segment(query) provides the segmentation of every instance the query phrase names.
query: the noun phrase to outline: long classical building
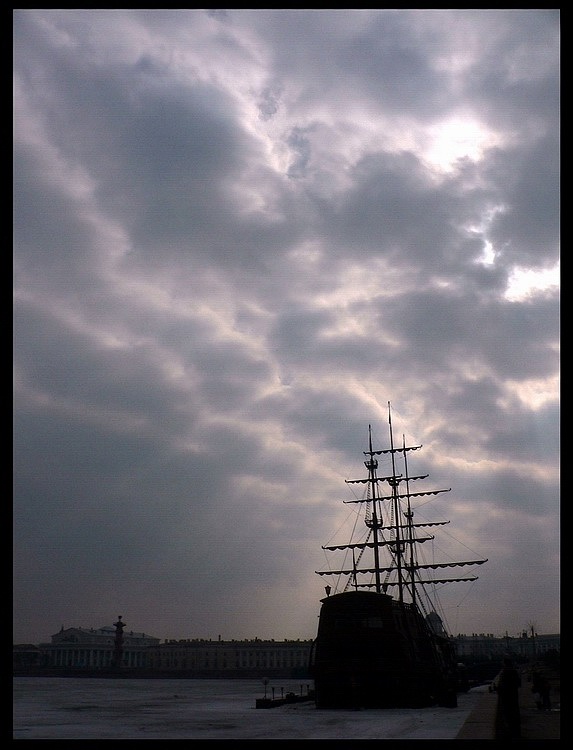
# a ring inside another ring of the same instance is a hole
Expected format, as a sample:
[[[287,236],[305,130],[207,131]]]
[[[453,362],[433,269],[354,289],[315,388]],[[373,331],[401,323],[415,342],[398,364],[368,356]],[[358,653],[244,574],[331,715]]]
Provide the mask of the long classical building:
[[[49,644],[40,644],[41,660],[42,666],[72,668],[107,669],[112,667],[115,648],[116,628],[110,625],[97,629],[63,628],[57,634],[53,635]],[[148,655],[150,650],[159,646],[161,639],[137,632],[129,631],[122,633],[122,654],[121,667],[130,668],[146,668],[148,664]]]
[[[149,668],[162,672],[172,672],[189,671],[197,676],[206,677],[215,674],[224,677],[258,677],[262,675],[270,677],[308,678],[312,644],[312,640],[288,640],[280,641],[255,639],[250,640],[234,641],[189,640],[169,640],[149,652]]]
[[[160,639],[143,633],[126,630],[122,632],[119,668],[127,674],[198,677],[287,678],[307,678],[313,640],[288,640],[280,641],[255,639],[230,641],[198,639],[166,640],[161,644]],[[117,628],[110,625],[98,629],[66,628],[52,636],[50,643],[33,644],[18,644],[13,647],[13,666],[16,673],[34,670],[47,671],[51,674],[61,672],[82,674],[109,671],[117,667],[113,660],[117,653]]]
[[[34,671],[53,674],[98,674],[120,669],[128,676],[164,676],[198,678],[216,677],[235,678],[309,678],[313,640],[224,640],[190,639],[160,641],[160,639],[141,632],[128,631],[120,617],[121,631],[118,642],[118,623],[97,629],[63,628],[51,638],[51,643],[13,645],[13,667],[16,674]],[[542,658],[549,651],[560,652],[560,636],[524,633],[517,637],[496,637],[491,634],[458,635],[454,638],[459,661],[466,663],[488,661],[498,663],[503,655],[509,654],[518,660],[534,660]]]
[[[560,634],[541,635],[536,633],[530,634],[524,631],[517,637],[512,637],[508,635],[501,637],[497,637],[492,634],[476,633],[469,635],[459,635],[455,638],[457,658],[462,662],[466,660],[482,661],[487,660],[499,660],[505,655],[509,655],[519,661],[529,661],[541,658],[550,651],[560,652]]]

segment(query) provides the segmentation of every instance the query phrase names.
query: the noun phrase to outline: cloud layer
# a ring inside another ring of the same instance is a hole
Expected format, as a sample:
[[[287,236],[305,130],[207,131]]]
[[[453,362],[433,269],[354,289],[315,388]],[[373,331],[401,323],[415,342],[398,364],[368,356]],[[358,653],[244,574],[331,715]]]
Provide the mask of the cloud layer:
[[[348,511],[345,479],[359,474],[369,426],[385,445],[388,400],[392,402],[396,429],[425,447],[417,458],[436,484],[454,489],[432,507],[464,546],[489,559],[477,583],[443,596],[450,630],[517,634],[532,622],[543,633],[559,631],[558,328],[559,194],[559,11],[77,11],[35,10],[14,12],[14,384],[14,640],[40,642],[64,626],[101,627],[121,613],[131,628],[161,637],[314,637],[324,581],[313,573],[322,563],[322,549]]]

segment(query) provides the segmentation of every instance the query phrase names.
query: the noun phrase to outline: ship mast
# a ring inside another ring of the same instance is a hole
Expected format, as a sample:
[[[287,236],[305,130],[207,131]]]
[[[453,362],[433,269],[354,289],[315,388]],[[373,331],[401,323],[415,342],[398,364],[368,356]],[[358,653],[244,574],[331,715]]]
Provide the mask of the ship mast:
[[[376,471],[378,466],[378,461],[373,457],[372,442],[371,425],[369,425],[369,449],[368,454],[369,458],[364,463],[368,470],[372,502],[372,524],[374,548],[375,590],[378,594],[382,591],[381,587],[379,549],[379,528],[381,525],[378,521],[378,479],[376,475]]]
[[[407,508],[404,514],[406,518],[407,522],[408,537],[410,545],[410,559],[409,564],[410,574],[411,596],[412,603],[416,605],[416,596],[415,573],[417,559],[415,554],[414,535],[413,512],[411,508],[409,483],[410,479],[408,469],[407,455],[405,439],[405,435],[403,435],[403,449],[404,467],[407,501]]]
[[[403,573],[403,566],[402,559],[404,550],[401,541],[401,524],[400,501],[398,490],[398,486],[401,478],[396,475],[395,454],[392,425],[390,402],[388,402],[389,436],[390,434],[390,447],[392,466],[392,477],[387,479],[392,489],[392,501],[394,522],[395,544],[395,555],[398,584],[398,597],[401,604],[404,600],[403,591],[404,586]]]
[[[355,589],[364,588],[374,589],[376,593],[386,594],[389,587],[397,587],[397,601],[405,603],[407,593],[412,604],[419,607],[417,586],[476,581],[478,576],[421,578],[419,572],[485,564],[487,559],[419,564],[417,550],[418,545],[435,538],[431,535],[416,535],[418,529],[444,525],[450,521],[414,523],[411,500],[419,497],[449,492],[450,488],[411,492],[410,483],[415,480],[425,480],[429,474],[410,476],[408,469],[408,452],[419,450],[421,445],[407,446],[404,434],[401,446],[395,448],[390,401],[388,404],[388,417],[390,449],[374,450],[372,443],[372,428],[369,424],[368,450],[363,452],[366,458],[367,478],[361,479],[345,480],[347,484],[362,484],[368,486],[363,499],[345,500],[344,503],[365,503],[367,511],[364,521],[371,533],[366,541],[323,546],[324,550],[352,551],[352,568],[316,571],[321,576],[349,576],[348,583],[352,580]],[[378,456],[388,454],[391,458],[391,476],[378,476]],[[360,567],[362,555],[367,548],[373,551],[373,567]],[[401,454],[404,461],[404,475],[397,473],[396,454]],[[378,485],[382,482],[387,482],[391,489],[391,495],[383,496]],[[381,552],[385,547],[391,559],[391,565],[381,564]],[[360,574],[374,575],[374,581],[369,583],[358,578]],[[357,560],[354,555],[355,550],[361,550]],[[384,511],[384,503],[388,503],[388,510]],[[371,516],[368,510],[371,502]],[[383,581],[382,573],[387,574]],[[404,489],[399,489],[402,482]]]

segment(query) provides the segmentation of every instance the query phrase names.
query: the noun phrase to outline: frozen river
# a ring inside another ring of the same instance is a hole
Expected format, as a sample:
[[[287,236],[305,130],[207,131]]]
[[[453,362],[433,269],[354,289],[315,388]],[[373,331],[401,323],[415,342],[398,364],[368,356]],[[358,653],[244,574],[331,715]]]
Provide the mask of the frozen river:
[[[13,739],[454,739],[484,688],[478,688],[458,696],[458,708],[435,707],[419,709],[317,710],[312,702],[288,704],[270,709],[255,709],[255,699],[264,697],[264,686],[259,680],[168,680],[16,677],[13,681]],[[295,680],[280,680],[269,683],[266,696],[281,697],[281,691],[306,694],[309,681]]]

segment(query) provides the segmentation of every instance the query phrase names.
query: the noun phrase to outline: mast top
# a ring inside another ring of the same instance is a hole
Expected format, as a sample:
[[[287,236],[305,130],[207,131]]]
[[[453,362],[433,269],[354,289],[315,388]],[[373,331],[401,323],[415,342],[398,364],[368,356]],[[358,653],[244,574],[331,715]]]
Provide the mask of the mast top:
[[[349,484],[366,484],[363,499],[343,500],[344,503],[359,503],[365,506],[363,521],[367,529],[366,537],[346,543],[323,546],[324,550],[343,551],[352,556],[352,563],[345,561],[339,570],[315,571],[320,575],[348,576],[345,591],[351,584],[355,590],[372,588],[378,593],[384,593],[397,586],[397,600],[403,604],[408,598],[414,606],[421,607],[422,592],[428,586],[453,582],[473,581],[478,578],[472,574],[461,577],[431,577],[431,571],[446,568],[482,565],[487,559],[426,564],[418,552],[424,542],[431,541],[434,537],[416,535],[417,530],[426,526],[438,526],[450,523],[446,521],[415,523],[413,503],[420,497],[450,492],[452,488],[444,489],[432,489],[415,492],[410,490],[410,482],[427,479],[428,474],[409,475],[407,456],[409,452],[421,449],[422,445],[407,446],[404,435],[402,447],[394,447],[391,402],[388,400],[388,424],[390,448],[378,450],[373,449],[372,425],[368,424],[368,450],[364,452],[367,478],[344,480]],[[384,476],[377,476],[378,461],[375,457],[389,454],[392,464],[384,472]],[[390,492],[383,493],[381,483],[389,486]],[[366,557],[373,555],[373,562],[366,563]]]

